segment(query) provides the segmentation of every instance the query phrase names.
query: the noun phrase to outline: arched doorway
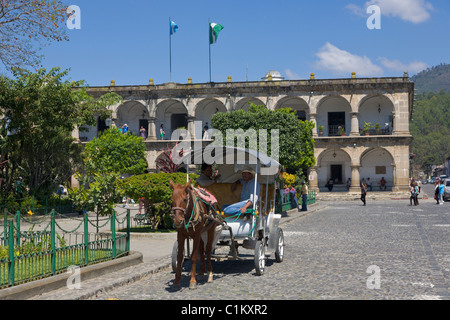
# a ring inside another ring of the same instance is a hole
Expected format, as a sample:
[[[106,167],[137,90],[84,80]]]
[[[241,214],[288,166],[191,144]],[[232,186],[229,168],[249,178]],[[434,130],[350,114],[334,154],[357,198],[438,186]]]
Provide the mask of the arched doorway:
[[[394,160],[390,152],[383,148],[373,148],[368,150],[361,155],[360,161],[361,165],[360,170],[360,177],[361,181],[363,178],[367,181],[368,177],[372,181],[372,185],[373,191],[380,191],[380,182],[381,178],[385,179],[387,183],[387,190],[391,191],[395,185],[394,168],[393,164]]]
[[[318,158],[318,162],[317,177],[320,191],[328,191],[326,185],[329,179],[333,179],[334,183],[333,192],[338,191],[347,191],[346,186],[346,182],[348,178],[351,178],[351,159],[347,152],[337,147],[335,148],[331,147],[320,154]]]

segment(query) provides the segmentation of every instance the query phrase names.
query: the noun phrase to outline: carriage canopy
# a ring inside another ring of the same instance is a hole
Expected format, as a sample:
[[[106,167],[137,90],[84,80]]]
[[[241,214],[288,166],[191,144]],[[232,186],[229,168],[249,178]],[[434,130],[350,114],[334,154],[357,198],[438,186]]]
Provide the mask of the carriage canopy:
[[[265,154],[254,150],[234,147],[210,146],[200,148],[191,150],[180,159],[180,163],[184,163],[188,166],[193,164],[200,165],[204,163],[216,165],[221,176],[218,183],[231,183],[241,178],[241,172],[245,169],[251,169],[257,174],[258,180],[261,184],[273,183],[280,172],[282,168],[281,164],[277,161]]]

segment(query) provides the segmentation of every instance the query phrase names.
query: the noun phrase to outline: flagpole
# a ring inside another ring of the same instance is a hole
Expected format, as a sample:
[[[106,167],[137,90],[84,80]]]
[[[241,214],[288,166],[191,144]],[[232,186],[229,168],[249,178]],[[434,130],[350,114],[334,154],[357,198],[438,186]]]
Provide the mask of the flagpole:
[[[209,80],[210,84],[212,82],[211,79],[211,42],[210,40],[211,34],[210,19],[208,19],[208,30],[209,38],[208,36],[209,48]]]
[[[170,82],[172,82],[172,55],[171,50],[172,52],[171,47],[171,40],[172,34],[171,36],[172,31],[171,33],[172,28],[171,23],[171,19],[169,16],[169,28],[170,26],[169,35],[169,45],[170,57],[169,61],[170,59]]]

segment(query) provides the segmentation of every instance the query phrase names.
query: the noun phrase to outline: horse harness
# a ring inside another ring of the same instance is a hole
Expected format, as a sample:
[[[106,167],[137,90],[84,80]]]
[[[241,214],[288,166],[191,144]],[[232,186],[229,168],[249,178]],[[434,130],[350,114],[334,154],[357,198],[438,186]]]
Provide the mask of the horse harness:
[[[186,232],[191,226],[195,232],[195,227],[204,220],[205,223],[204,226],[211,220],[215,220],[213,216],[213,212],[216,212],[212,208],[212,204],[205,201],[203,196],[200,195],[201,192],[206,192],[202,189],[192,188],[193,192],[196,196],[194,202],[193,208],[188,222],[186,224],[186,210],[189,205],[190,197],[190,192],[186,191],[187,195],[186,202],[186,208],[178,207],[172,207],[172,215],[174,215],[176,210],[182,211],[183,218],[180,226],[175,226],[180,229],[182,225],[186,228]],[[209,215],[205,215],[204,219],[202,216],[200,206],[197,206],[197,202],[201,201],[206,204],[209,210]]]

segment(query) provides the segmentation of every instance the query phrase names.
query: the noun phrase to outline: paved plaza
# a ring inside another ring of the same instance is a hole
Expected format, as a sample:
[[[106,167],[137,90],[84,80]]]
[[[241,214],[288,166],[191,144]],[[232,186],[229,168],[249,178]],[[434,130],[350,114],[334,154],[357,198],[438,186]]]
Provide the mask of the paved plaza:
[[[363,207],[359,201],[328,202],[322,210],[291,220],[286,219],[281,226],[284,232],[286,244],[284,262],[276,263],[273,256],[269,257],[264,276],[256,276],[254,271],[253,252],[241,249],[241,253],[249,261],[225,261],[213,263],[214,283],[199,280],[198,290],[188,290],[190,266],[184,271],[180,291],[175,291],[172,287],[175,274],[168,268],[116,289],[99,293],[90,299],[151,300],[231,299],[330,300],[352,300],[356,299],[373,300],[397,299],[412,300],[440,300],[449,298],[450,270],[450,204],[436,205],[434,200],[422,200],[419,206],[409,206],[409,200],[378,200]]]

